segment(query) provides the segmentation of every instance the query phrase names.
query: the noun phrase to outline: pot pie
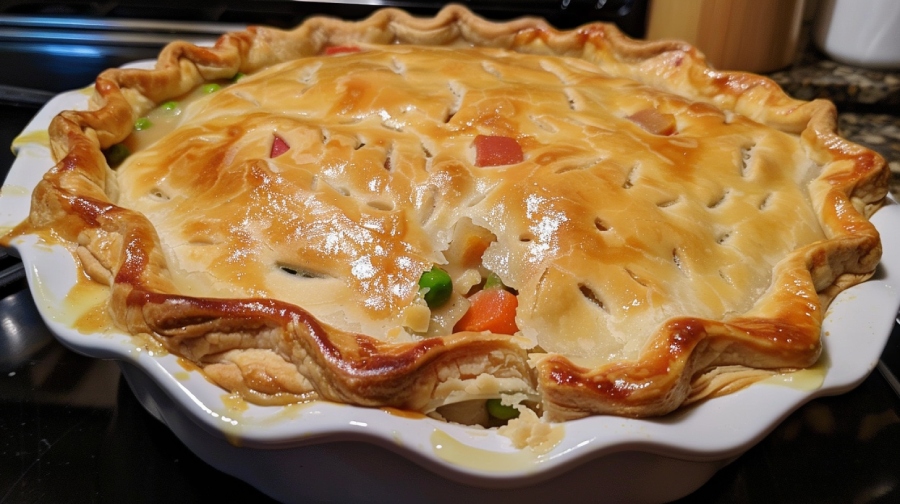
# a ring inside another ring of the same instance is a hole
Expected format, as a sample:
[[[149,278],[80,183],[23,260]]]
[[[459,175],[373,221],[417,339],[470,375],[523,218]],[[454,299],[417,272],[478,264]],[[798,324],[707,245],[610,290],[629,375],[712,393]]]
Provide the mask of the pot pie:
[[[489,404],[500,419],[513,407],[555,422],[597,414],[648,416],[665,414],[693,401],[736,390],[773,373],[813,365],[820,356],[823,312],[837,293],[872,276],[881,255],[879,235],[867,219],[886,198],[888,170],[879,155],[839,138],[832,103],[796,101],[763,76],[710,69],[699,52],[685,43],[633,41],[605,23],[560,32],[537,18],[493,23],[452,5],[428,20],[387,8],[358,23],[317,17],[290,31],[256,27],[221,37],[212,48],[174,42],[161,53],[154,70],[112,69],[97,77],[90,110],[61,112],[49,127],[55,165],[35,190],[29,219],[9,236],[34,232],[70,248],[88,280],[109,286],[108,314],[116,329],[152,338],[202,369],[209,380],[256,403],[275,404],[321,399],[365,406],[390,407],[484,424],[471,405]],[[115,154],[126,149],[131,153],[120,164]]]

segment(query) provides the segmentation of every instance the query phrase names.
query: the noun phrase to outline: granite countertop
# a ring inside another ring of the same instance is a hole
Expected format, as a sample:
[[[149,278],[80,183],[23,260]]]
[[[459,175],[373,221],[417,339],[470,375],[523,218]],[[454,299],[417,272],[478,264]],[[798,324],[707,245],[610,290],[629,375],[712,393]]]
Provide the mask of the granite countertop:
[[[881,154],[887,162],[891,171],[890,189],[894,198],[900,200],[900,115],[871,113],[841,112],[839,116],[839,128],[843,136],[854,142],[861,144]]]
[[[850,140],[870,148],[883,156],[891,169],[891,192],[896,199],[900,199],[900,71],[891,71],[867,69],[839,63],[831,60],[808,41],[793,64],[788,68],[769,74],[789,94],[799,99],[808,100],[819,98],[829,99],[835,103],[839,112],[839,127],[841,134]]]

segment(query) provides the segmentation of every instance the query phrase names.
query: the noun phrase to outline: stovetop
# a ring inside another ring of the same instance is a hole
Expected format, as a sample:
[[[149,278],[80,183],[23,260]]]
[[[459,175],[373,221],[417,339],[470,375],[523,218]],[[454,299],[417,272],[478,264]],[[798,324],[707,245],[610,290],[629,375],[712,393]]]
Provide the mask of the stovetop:
[[[311,15],[329,15],[351,20],[364,18],[382,6],[402,8],[416,15],[434,15],[446,2],[427,0],[228,1],[166,0],[154,2],[135,0],[112,1],[39,2],[29,1],[0,2],[0,68],[14,68],[18,71],[0,73],[0,101],[5,93],[21,91],[15,88],[57,92],[63,91],[74,85],[88,85],[101,70],[136,60],[154,57],[165,43],[175,38],[196,42],[214,40],[217,35],[255,24],[286,28],[294,27]],[[468,0],[459,2],[484,17],[502,21],[527,14],[543,17],[559,28],[571,28],[589,21],[611,21],[631,36],[642,36],[647,0]]]

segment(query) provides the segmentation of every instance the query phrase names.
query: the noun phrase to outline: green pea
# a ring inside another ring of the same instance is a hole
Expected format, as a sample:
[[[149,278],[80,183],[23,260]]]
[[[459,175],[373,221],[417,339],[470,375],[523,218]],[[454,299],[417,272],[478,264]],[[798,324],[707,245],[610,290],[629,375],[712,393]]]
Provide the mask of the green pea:
[[[484,289],[499,288],[503,288],[505,287],[502,281],[499,276],[495,272],[491,272],[488,276],[485,282]]]
[[[107,149],[104,153],[109,166],[115,168],[125,160],[131,153],[129,148],[123,144],[115,144]]]
[[[173,111],[177,109],[178,109],[179,105],[177,101],[167,101],[160,106],[162,110],[169,111]]]
[[[502,404],[501,399],[488,399],[486,402],[486,407],[489,415],[500,420],[510,420],[519,416],[519,412],[515,407]]]
[[[232,78],[232,82],[236,82],[245,76],[245,74],[241,72],[237,72]]]
[[[134,126],[135,131],[141,131],[149,128],[153,125],[150,119],[146,117],[141,117],[135,121]]]
[[[201,87],[201,91],[206,94],[209,94],[217,91],[221,89],[220,85],[216,83],[210,83],[206,84]]]
[[[448,301],[452,292],[452,281],[448,273],[437,266],[433,266],[432,269],[422,274],[418,282],[420,289],[428,289],[423,296],[428,306],[433,309],[441,306]]]

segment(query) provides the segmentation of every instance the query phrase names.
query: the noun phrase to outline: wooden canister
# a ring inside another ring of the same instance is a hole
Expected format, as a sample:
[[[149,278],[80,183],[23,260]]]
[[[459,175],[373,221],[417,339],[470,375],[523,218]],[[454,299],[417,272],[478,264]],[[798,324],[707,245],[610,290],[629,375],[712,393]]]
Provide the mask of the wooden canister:
[[[652,0],[649,7],[647,33],[647,39],[679,39],[689,42],[703,52],[712,66],[725,70],[740,70],[756,72],[768,72],[787,66],[793,61],[798,47],[805,0]]]

